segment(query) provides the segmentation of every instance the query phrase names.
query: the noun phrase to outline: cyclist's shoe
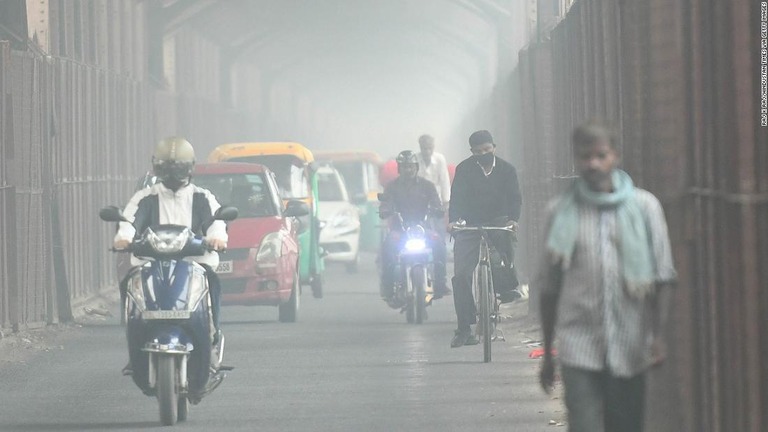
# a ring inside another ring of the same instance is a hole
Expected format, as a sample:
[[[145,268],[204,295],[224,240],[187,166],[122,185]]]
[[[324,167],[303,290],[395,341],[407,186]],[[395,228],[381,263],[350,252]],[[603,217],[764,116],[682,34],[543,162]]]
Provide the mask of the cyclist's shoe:
[[[473,334],[470,333],[467,339],[464,344],[466,346],[474,345],[478,345],[480,342],[478,338]]]
[[[504,291],[498,293],[498,298],[501,303],[507,303],[515,301],[522,298],[521,294],[515,289],[512,290]]]
[[[401,299],[394,295],[392,295],[388,297],[384,297],[383,300],[387,303],[390,308],[395,309],[401,309],[405,304]]]
[[[520,285],[516,288],[508,291],[499,292],[498,297],[501,303],[507,303],[512,302],[518,300],[527,300],[529,297],[529,290],[527,285]]]
[[[133,375],[133,370],[131,361],[129,359],[129,361],[124,367],[121,372],[123,376],[129,376]]]
[[[453,338],[451,342],[451,347],[454,348],[460,347],[466,345],[470,337],[474,337],[469,330],[456,330]]]

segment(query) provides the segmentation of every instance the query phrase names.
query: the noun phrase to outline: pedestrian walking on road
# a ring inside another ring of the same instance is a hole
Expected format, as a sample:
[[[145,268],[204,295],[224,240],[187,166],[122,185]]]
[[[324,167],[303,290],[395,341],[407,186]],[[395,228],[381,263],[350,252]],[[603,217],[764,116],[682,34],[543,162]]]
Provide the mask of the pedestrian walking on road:
[[[664,361],[665,351],[661,336],[672,286],[676,278],[664,213],[659,201],[652,193],[636,187],[627,173],[616,168],[619,161],[618,149],[609,130],[593,121],[575,128],[572,137],[574,163],[580,175],[564,193],[553,201],[547,209],[546,252],[540,268],[541,312],[545,354],[540,377],[543,389],[550,393],[554,379],[553,339],[557,333],[557,354],[562,373],[570,432],[643,432],[646,370]]]

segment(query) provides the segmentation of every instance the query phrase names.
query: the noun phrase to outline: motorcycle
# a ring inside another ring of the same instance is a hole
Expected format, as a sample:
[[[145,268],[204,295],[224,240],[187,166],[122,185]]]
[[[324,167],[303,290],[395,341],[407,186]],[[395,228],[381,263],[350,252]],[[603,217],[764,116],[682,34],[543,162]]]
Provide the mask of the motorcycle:
[[[184,258],[204,255],[209,249],[204,243],[202,237],[194,235],[188,227],[175,225],[160,225],[147,228],[127,249],[115,252],[129,252],[148,262],[130,270],[127,277],[126,300],[123,305],[130,361],[133,369],[132,378],[145,395],[156,397],[159,405],[160,419],[164,426],[187,420],[190,404],[195,405],[219,386],[226,375],[222,371],[232,369],[221,367],[224,348],[224,338],[214,345],[214,330],[205,267]],[[109,222],[127,222],[119,208],[111,206],[100,210],[100,219]],[[214,216],[214,220],[232,221],[237,217],[237,209],[233,207],[221,207]]]
[[[432,302],[434,295],[432,284],[433,276],[433,255],[428,241],[426,228],[428,221],[426,215],[421,221],[405,221],[399,212],[393,212],[397,222],[394,228],[398,230],[401,234],[398,251],[395,262],[395,272],[398,276],[395,283],[395,301],[402,306],[401,313],[405,313],[407,322],[411,324],[420,324],[428,318],[426,309]],[[379,194],[378,198],[382,203],[387,202],[387,197],[383,194]],[[436,210],[428,213],[438,216]]]

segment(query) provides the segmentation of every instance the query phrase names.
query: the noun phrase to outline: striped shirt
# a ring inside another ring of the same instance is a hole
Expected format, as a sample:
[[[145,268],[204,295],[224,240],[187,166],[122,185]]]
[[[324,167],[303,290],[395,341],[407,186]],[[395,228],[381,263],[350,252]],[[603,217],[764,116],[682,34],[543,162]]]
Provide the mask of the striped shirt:
[[[594,371],[609,370],[614,376],[631,377],[647,369],[651,362],[652,322],[652,312],[649,300],[632,297],[627,294],[621,278],[615,209],[602,209],[586,204],[579,204],[579,217],[580,223],[576,245],[570,268],[564,272],[558,307],[558,319],[556,325],[558,356],[561,363],[571,367]],[[635,198],[645,216],[656,266],[655,270],[657,283],[674,281],[676,277],[666,223],[662,207],[654,195],[642,189],[636,189]],[[552,219],[556,200],[548,206],[547,214],[548,226]],[[544,260],[542,268],[548,267]]]

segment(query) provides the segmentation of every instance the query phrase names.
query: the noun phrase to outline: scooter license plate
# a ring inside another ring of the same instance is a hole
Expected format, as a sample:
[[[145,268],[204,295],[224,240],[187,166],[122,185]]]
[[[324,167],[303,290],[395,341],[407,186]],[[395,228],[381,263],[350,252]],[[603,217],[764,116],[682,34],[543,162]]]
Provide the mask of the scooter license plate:
[[[191,316],[191,311],[165,310],[160,311],[146,311],[142,313],[142,318],[145,320],[156,320],[179,319],[189,319]]]
[[[221,261],[216,269],[216,273],[223,274],[232,273],[233,271],[233,261]]]

